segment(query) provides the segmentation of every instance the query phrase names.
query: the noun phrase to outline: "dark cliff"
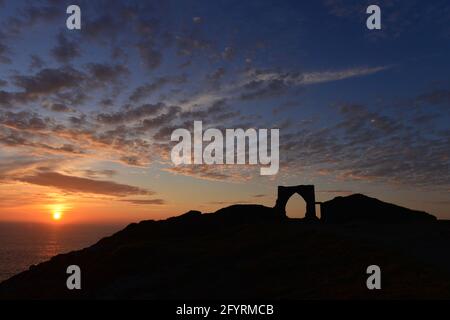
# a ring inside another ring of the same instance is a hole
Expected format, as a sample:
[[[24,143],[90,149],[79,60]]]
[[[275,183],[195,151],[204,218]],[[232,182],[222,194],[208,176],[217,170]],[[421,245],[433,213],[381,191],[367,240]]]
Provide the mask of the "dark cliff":
[[[329,224],[314,220],[286,219],[271,208],[257,205],[236,205],[206,215],[194,210],[181,216],[159,221],[146,221],[131,224],[126,228],[86,249],[57,256],[9,279],[0,284],[0,299],[193,299],[197,298],[216,299],[223,298],[310,299],[385,298],[450,298],[450,259],[446,253],[450,244],[450,224],[444,221],[414,224]],[[371,291],[366,288],[366,267],[373,264],[379,265],[383,273],[383,290]],[[68,290],[66,286],[66,270],[69,265],[77,265],[81,268],[82,290]],[[382,209],[397,210],[397,208],[378,204],[377,213],[384,216]],[[399,208],[402,218],[405,211]]]

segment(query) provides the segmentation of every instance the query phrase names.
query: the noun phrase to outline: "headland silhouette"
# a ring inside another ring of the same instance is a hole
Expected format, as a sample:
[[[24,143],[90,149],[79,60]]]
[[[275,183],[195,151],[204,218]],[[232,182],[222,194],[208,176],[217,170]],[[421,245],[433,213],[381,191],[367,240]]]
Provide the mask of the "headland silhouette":
[[[57,256],[9,279],[0,284],[0,299],[215,299],[232,298],[299,299],[349,299],[450,298],[450,259],[446,253],[450,240],[450,222],[438,220],[431,214],[402,207],[360,194],[336,198],[323,202],[316,202],[314,186],[310,185],[279,186],[277,200],[273,207],[258,205],[233,205],[208,214],[193,210],[182,215],[158,221],[150,220],[135,223],[85,249]],[[294,219],[286,217],[285,206],[294,193],[300,194],[306,201],[305,219]],[[379,265],[383,273],[383,290],[368,290],[366,286],[366,267],[374,264]],[[82,271],[82,290],[68,290],[66,286],[66,268],[70,265],[79,265]],[[320,206],[321,216],[316,216],[316,206]]]

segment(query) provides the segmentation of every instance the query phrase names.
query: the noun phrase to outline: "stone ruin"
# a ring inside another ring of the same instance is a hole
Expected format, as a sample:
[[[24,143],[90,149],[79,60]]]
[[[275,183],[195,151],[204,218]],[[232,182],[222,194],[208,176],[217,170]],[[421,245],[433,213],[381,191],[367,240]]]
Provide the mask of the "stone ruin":
[[[347,196],[338,196],[331,200],[323,202],[315,202],[315,185],[299,185],[295,186],[278,186],[278,195],[274,209],[277,215],[287,219],[285,207],[291,196],[297,193],[303,198],[306,203],[306,207],[305,220],[317,220],[319,219],[316,213],[316,205],[320,205],[320,221],[327,223],[342,223],[362,221],[376,223],[424,222],[429,221],[436,221],[436,217],[426,212],[414,210],[386,202],[360,194],[354,194]]]
[[[274,209],[282,216],[286,217],[286,212],[285,208],[287,203],[292,195],[296,193],[302,197],[306,203],[306,208],[305,219],[313,220],[318,219],[316,212],[316,204],[322,204],[315,201],[315,192],[314,185],[298,185],[296,186],[278,186],[278,194],[276,202]]]

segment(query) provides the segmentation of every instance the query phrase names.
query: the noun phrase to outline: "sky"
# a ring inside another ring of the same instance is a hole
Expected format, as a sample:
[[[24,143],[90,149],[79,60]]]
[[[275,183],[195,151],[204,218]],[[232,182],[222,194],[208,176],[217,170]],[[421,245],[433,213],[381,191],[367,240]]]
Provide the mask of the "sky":
[[[57,212],[65,223],[95,222],[104,223],[160,219],[193,209],[208,212],[236,203],[257,203],[274,206],[278,185],[315,184],[317,201],[325,201],[338,196],[360,193],[450,219],[450,61],[450,3],[446,1],[346,1],[334,0],[312,1],[53,1],[4,1],[0,2],[0,221],[28,221],[49,222]],[[280,170],[275,176],[260,176],[259,165],[174,165],[171,160],[171,133],[177,128],[191,128],[195,120],[203,121],[204,128],[280,128]],[[376,3],[381,9],[382,30],[369,30],[366,26],[366,7]],[[66,8],[75,3],[81,8],[81,30],[68,30]],[[293,215],[304,209],[298,201]]]

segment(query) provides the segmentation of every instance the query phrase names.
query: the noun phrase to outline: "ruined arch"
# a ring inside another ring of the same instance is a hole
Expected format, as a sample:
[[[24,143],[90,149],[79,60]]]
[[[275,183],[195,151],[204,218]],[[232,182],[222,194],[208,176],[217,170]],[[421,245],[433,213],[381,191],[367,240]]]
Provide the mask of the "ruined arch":
[[[306,208],[305,219],[317,219],[315,207],[315,196],[314,185],[299,185],[297,186],[278,186],[278,194],[276,202],[274,209],[282,216],[286,217],[286,205],[291,196],[296,193],[300,195],[304,199],[306,203]]]

